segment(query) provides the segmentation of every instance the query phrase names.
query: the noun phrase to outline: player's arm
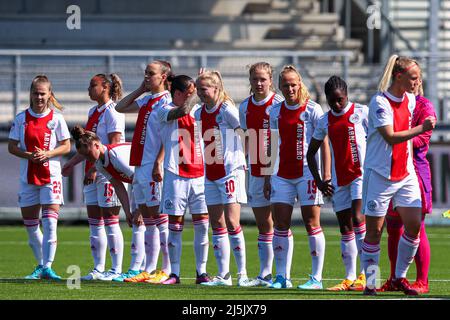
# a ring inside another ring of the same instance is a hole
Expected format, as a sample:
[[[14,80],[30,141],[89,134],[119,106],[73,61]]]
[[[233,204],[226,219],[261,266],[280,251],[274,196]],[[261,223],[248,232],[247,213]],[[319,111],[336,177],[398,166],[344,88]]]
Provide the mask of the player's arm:
[[[121,132],[112,132],[108,134],[108,139],[110,143],[111,144],[117,144],[121,142],[122,134]]]
[[[168,113],[167,116],[167,121],[170,121],[178,119],[190,113],[193,108],[195,105],[195,96],[192,96],[187,99],[183,105],[176,108],[171,109]]]
[[[72,171],[74,167],[75,166],[81,162],[85,160],[85,157],[78,153],[76,153],[73,157],[66,162],[62,168],[62,175],[67,177],[68,176],[72,174]]]
[[[115,107],[116,111],[120,112],[121,113],[134,113],[139,111],[139,106],[137,102],[135,100],[146,91],[145,86],[143,81],[140,86],[140,87],[135,90],[119,101]]]
[[[113,186],[118,197],[121,203],[123,209],[125,213],[127,222],[130,227],[132,227],[132,215],[130,209],[130,204],[127,190],[122,182],[114,178],[111,178],[110,181]]]
[[[19,141],[11,139],[9,139],[8,142],[8,152],[20,158],[26,159],[35,162],[33,159],[33,153],[28,151],[25,151],[19,148]]]
[[[66,140],[59,141],[59,146],[52,150],[44,150],[37,147],[36,148],[36,153],[35,151],[34,156],[38,161],[39,162],[45,162],[54,157],[56,157],[64,155],[70,152],[70,139],[64,139]]]
[[[163,174],[161,171],[161,165],[164,159],[164,157],[165,153],[163,144],[161,144],[161,147],[158,153],[156,160],[155,160],[152,172],[152,176],[153,180],[157,182],[161,182],[163,179]]]
[[[326,196],[332,196],[333,192],[334,192],[334,188],[331,183],[331,174],[327,177],[324,171],[324,180],[319,174],[317,162],[315,156],[321,146],[322,146],[322,156],[324,153],[324,149],[325,143],[328,144],[325,140],[318,140],[314,138],[311,138],[308,148],[307,155],[307,160],[308,166],[312,175],[316,183],[318,189]],[[324,157],[324,169],[326,161]]]
[[[389,145],[393,145],[407,141],[423,133],[434,129],[436,122],[436,118],[432,116],[426,117],[423,123],[411,129],[397,132],[394,132],[393,125],[388,125],[376,128],[378,131]]]

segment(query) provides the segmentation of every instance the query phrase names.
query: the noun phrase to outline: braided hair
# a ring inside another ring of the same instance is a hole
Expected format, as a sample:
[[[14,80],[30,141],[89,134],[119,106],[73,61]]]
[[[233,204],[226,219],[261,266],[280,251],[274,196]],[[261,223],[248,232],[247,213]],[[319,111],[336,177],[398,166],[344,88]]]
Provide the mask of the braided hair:
[[[327,97],[331,95],[335,90],[340,90],[344,92],[346,96],[347,94],[347,85],[345,81],[341,78],[339,76],[333,75],[328,80],[325,84],[324,90]]]

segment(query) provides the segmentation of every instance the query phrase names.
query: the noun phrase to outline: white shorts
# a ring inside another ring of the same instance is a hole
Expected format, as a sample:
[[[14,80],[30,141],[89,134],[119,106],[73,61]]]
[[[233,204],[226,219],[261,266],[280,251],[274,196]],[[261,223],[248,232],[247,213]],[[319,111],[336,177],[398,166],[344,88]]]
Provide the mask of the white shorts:
[[[121,206],[121,204],[113,187],[106,177],[98,173],[94,183],[84,186],[83,192],[84,194],[84,200],[86,205],[97,205],[100,207],[107,208]]]
[[[322,205],[323,203],[322,193],[317,188],[312,175],[309,175],[294,179],[287,179],[274,175],[271,178],[271,196],[270,203],[284,203],[293,206],[297,200],[301,206],[318,205]]]
[[[138,205],[144,205],[144,204],[148,207],[159,206],[161,199],[161,193],[162,183],[154,181],[152,177],[153,163],[142,166],[135,167],[135,172],[133,184],[134,188],[133,189],[135,200]]]
[[[347,185],[343,186],[335,186],[336,188],[334,193],[332,199],[333,208],[335,212],[339,212],[346,209],[350,209],[352,205],[352,200],[362,199],[362,192],[363,178],[359,177]]]
[[[363,185],[363,208],[362,210],[365,215],[371,216],[382,217],[386,215],[390,201],[392,200],[394,209],[397,207],[413,207],[422,208],[420,188],[417,177],[414,171],[411,173],[401,181],[394,182],[387,179],[373,170],[369,169],[366,169],[364,174]]]
[[[263,207],[270,206],[270,201],[264,197],[264,185],[265,177],[259,177],[253,176],[249,171],[248,178],[248,191],[247,193],[248,203],[250,207]]]
[[[179,176],[165,169],[161,206],[160,207],[160,212],[176,216],[183,216],[188,208],[191,214],[207,214],[208,212],[205,200],[205,177],[191,178],[187,178]]]
[[[220,179],[213,181],[211,181],[205,178],[205,192],[206,204],[209,205],[227,204],[234,203],[247,203],[247,198],[245,190],[245,170],[241,169],[237,169],[228,175]]]
[[[19,207],[26,207],[40,204],[44,205],[51,204],[56,204],[60,205],[64,204],[63,196],[63,192],[62,177],[51,177],[51,183],[41,186],[34,185],[21,182],[19,191],[18,196],[18,201]]]

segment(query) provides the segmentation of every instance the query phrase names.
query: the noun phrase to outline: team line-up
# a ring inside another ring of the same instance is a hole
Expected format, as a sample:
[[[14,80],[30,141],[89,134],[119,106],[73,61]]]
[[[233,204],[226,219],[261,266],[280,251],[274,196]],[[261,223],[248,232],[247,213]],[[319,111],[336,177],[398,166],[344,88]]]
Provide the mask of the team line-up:
[[[291,269],[294,245],[290,228],[294,203],[299,202],[308,240],[312,263],[310,278],[297,288],[307,290],[323,290],[322,275],[325,252],[325,238],[320,225],[320,210],[324,196],[331,197],[341,232],[341,248],[345,279],[327,290],[339,291],[358,290],[373,296],[379,291],[402,291],[409,296],[427,292],[430,249],[423,221],[427,212],[431,212],[431,181],[429,165],[425,157],[436,118],[432,104],[423,96],[420,64],[410,58],[392,55],[387,63],[377,91],[367,106],[349,101],[347,85],[341,77],[333,76],[326,82],[324,90],[330,110],[324,113],[322,107],[312,100],[299,72],[293,65],[284,66],[278,76],[279,96],[273,86],[273,67],[265,62],[254,63],[249,69],[250,95],[237,108],[225,90],[220,72],[202,69],[195,80],[185,75],[174,75],[170,63],[157,59],[147,65],[143,82],[137,89],[122,98],[122,84],[118,75],[97,74],[91,79],[88,91],[90,99],[98,104],[89,110],[87,123],[69,130],[46,75],[37,75],[31,82],[29,107],[15,117],[9,136],[8,152],[20,158],[20,186],[18,201],[37,266],[27,279],[62,279],[51,269],[57,246],[57,224],[60,208],[63,203],[62,176],[69,176],[76,165],[85,162],[84,195],[90,231],[90,245],[94,263],[92,271],[80,279],[147,283],[171,285],[180,283],[180,265],[184,216],[188,208],[193,221],[196,284],[207,286],[231,286],[230,257],[232,251],[237,265],[237,286],[262,286],[275,289],[292,288]],[[259,232],[258,245],[260,271],[257,277],[249,279],[246,268],[246,248],[243,230],[240,225],[240,204],[247,203],[252,207]],[[391,276],[380,289],[365,276],[378,269],[380,251],[380,241],[385,219],[387,224]],[[131,262],[127,272],[122,272],[124,241],[119,222],[120,206],[124,210],[128,224],[132,229]],[[218,274],[211,278],[206,271],[209,243],[209,224],[212,230],[212,245],[218,270]],[[132,142],[125,142],[125,113],[138,113]],[[418,269],[416,282],[410,284],[405,276],[414,258]],[[77,153],[61,167],[60,157],[70,152],[70,137],[75,141]],[[104,270],[107,247],[112,261],[111,270]],[[160,251],[163,265],[157,266]],[[273,260],[276,272],[272,278]],[[357,256],[361,265],[357,271]]]

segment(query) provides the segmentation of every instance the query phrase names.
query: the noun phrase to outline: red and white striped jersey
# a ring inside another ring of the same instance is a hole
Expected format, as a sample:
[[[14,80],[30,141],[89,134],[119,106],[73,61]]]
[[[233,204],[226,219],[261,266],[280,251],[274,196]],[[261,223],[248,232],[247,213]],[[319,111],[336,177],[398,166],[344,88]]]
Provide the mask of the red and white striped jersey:
[[[41,114],[34,113],[30,107],[17,115],[14,120],[8,138],[19,142],[19,148],[24,151],[34,152],[36,147],[45,150],[53,150],[58,146],[58,142],[65,140],[70,139],[70,134],[66,123],[61,113],[51,110]],[[44,185],[50,183],[51,178],[61,176],[60,157],[55,157],[42,164],[38,164],[26,159],[20,159],[20,178],[23,183],[38,185]]]
[[[239,168],[245,166],[245,158],[243,150],[241,137],[234,131],[240,127],[239,118],[239,111],[230,101],[226,101],[215,106],[209,111],[204,104],[195,111],[195,117],[196,121],[201,121],[201,134],[206,176],[209,180],[214,181],[227,175]]]
[[[319,120],[316,130],[314,131],[313,138],[322,141],[328,134],[332,160],[332,179],[333,185],[344,186],[350,183],[358,177],[362,176],[364,160],[366,149],[366,140],[368,128],[368,107],[364,105],[348,102],[347,106],[340,113],[336,113],[332,110],[325,113]]]
[[[172,103],[165,105],[158,109],[158,114],[161,125],[161,136],[165,151],[164,168],[179,176],[187,178],[197,178],[204,175],[203,156],[200,141],[201,138],[199,129],[199,125],[195,120],[194,115],[197,109],[202,106],[196,104],[189,114],[175,120],[166,120],[171,109],[178,108]]]
[[[108,144],[109,140],[108,133],[119,132],[121,133],[121,142],[125,142],[125,115],[120,113],[115,110],[115,104],[111,99],[107,103],[101,106],[95,106],[90,109],[88,113],[88,120],[84,129],[94,132],[100,139],[103,144]],[[86,174],[93,164],[86,160],[85,171]]]
[[[392,181],[399,181],[406,177],[409,173],[414,172],[414,167],[412,157],[412,150],[411,143],[407,141],[391,146],[384,139],[377,129],[389,125],[393,127],[394,132],[404,131],[410,129],[412,116],[416,101],[415,96],[409,93],[405,93],[402,98],[398,98],[386,92],[383,93],[377,93],[371,100],[369,106],[369,120],[367,144],[367,149],[364,168],[372,169],[384,177]]]
[[[131,150],[131,143],[128,142],[124,143],[103,145],[104,151],[104,161],[98,159],[95,164],[97,170],[103,174],[109,181],[114,178],[125,183],[132,183],[134,172],[134,166],[130,166],[129,162]]]
[[[140,99],[136,100],[136,102],[140,108],[136,124],[132,142],[132,146],[130,158],[130,165],[135,166],[141,166],[153,163],[157,156],[161,146],[160,128],[160,124],[157,113],[152,111],[157,111],[160,107],[171,102],[171,94],[167,91],[163,91],[163,92],[146,96]]]
[[[101,106],[95,106],[90,109],[88,113],[88,119],[91,119],[97,113],[99,113],[98,121],[96,121],[95,130],[89,130],[95,132],[98,137],[99,137],[102,144],[109,144],[108,134],[115,132],[121,132],[121,142],[125,142],[125,115],[116,111],[115,109],[116,103],[111,100],[110,99],[107,103]],[[88,129],[86,125],[86,129]]]
[[[259,177],[262,176],[261,169],[270,166],[268,152],[270,145],[270,122],[269,116],[272,106],[279,103],[285,99],[281,96],[272,92],[264,99],[258,102],[254,100],[253,96],[248,97],[240,104],[239,111],[241,128],[247,130],[248,140],[248,161],[251,175]]]
[[[278,144],[277,157],[274,168],[274,174],[286,179],[294,179],[304,176],[309,170],[306,157],[307,150],[312,136],[318,123],[319,118],[323,115],[323,111],[320,105],[313,101],[309,100],[303,105],[288,106],[286,102],[282,102],[274,106],[270,113],[270,124],[271,130],[277,130],[279,139]],[[320,153],[316,153],[316,159],[320,169]]]

